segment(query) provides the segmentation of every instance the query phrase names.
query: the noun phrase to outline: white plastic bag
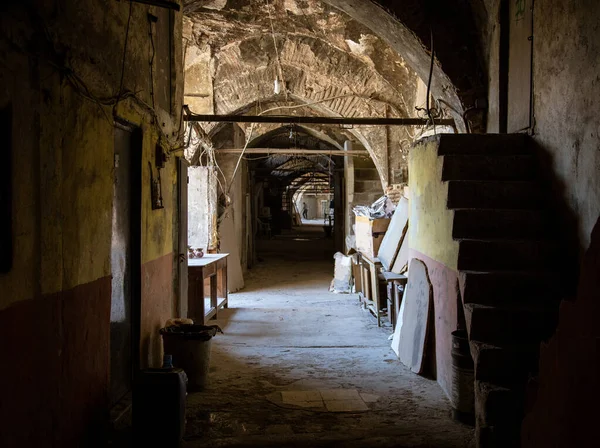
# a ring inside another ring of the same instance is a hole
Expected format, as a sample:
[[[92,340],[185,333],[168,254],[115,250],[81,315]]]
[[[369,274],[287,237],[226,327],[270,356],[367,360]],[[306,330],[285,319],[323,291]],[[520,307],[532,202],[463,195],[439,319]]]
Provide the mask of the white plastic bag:
[[[356,216],[360,216],[369,217],[370,219],[389,218],[392,216],[394,211],[396,207],[392,201],[388,197],[384,195],[378,199],[372,204],[369,206],[362,206],[358,205],[353,208],[353,211]]]
[[[337,252],[334,256],[335,261],[334,278],[330,286],[330,292],[337,293],[352,293],[352,256],[346,256],[340,252]]]

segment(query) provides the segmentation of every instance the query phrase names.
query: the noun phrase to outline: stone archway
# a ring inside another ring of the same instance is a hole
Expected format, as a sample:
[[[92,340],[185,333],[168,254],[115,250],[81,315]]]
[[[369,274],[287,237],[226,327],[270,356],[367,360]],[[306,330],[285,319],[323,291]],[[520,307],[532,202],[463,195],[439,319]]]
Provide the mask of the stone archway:
[[[462,112],[475,105],[477,100],[486,98],[486,77],[481,63],[482,57],[476,33],[479,25],[478,18],[485,7],[480,0],[465,2],[457,0],[433,0],[426,2],[419,0],[404,0],[400,1],[384,0],[369,1],[359,0],[314,0],[299,2],[287,1],[271,3],[281,5],[282,13],[274,19],[286,17],[288,22],[298,17],[305,22],[314,35],[325,34],[313,23],[312,29],[309,22],[312,16],[325,10],[342,12],[358,24],[345,29],[347,35],[364,33],[375,36],[405,60],[410,67],[422,79],[428,79],[431,60],[431,42],[433,38],[436,56],[432,82],[432,93],[438,98],[444,100],[458,121],[462,121]],[[184,0],[184,11],[189,16],[207,11],[216,16],[222,14],[234,23],[237,18],[227,12],[227,2],[214,0]],[[253,3],[249,1],[240,3],[237,9],[253,22],[260,23],[260,16],[267,17],[268,12],[261,1],[251,7],[246,4]],[[245,25],[243,29],[244,34],[268,34],[269,26],[252,28]],[[326,29],[330,22],[324,22],[319,25]],[[459,128],[464,129],[461,122]],[[223,20],[218,24],[223,25]]]
[[[234,114],[257,114],[274,107],[284,107],[285,113],[316,114],[331,116],[369,116],[390,117],[415,116],[415,106],[424,107],[426,90],[422,80],[427,78],[431,59],[417,35],[411,32],[408,27],[373,2],[333,1],[328,2],[287,0],[266,3],[258,0],[242,0],[234,8],[218,1],[189,1],[184,4],[187,15],[187,36],[191,44],[203,49],[210,61],[203,72],[210,85],[206,92],[208,108],[197,113]],[[369,151],[377,168],[383,187],[401,182],[407,147],[415,139],[412,130],[404,128],[363,128],[348,129],[349,134]],[[432,92],[444,102],[447,113],[457,118],[457,127],[461,131],[463,107],[449,78],[437,64],[434,69]],[[274,95],[273,82],[280,76],[286,87],[279,95]],[[424,8],[409,0],[405,4],[415,18],[417,10]],[[203,128],[212,135],[218,125],[210,123]],[[379,17],[385,26],[380,29],[372,25]],[[204,60],[195,52],[194,60]]]

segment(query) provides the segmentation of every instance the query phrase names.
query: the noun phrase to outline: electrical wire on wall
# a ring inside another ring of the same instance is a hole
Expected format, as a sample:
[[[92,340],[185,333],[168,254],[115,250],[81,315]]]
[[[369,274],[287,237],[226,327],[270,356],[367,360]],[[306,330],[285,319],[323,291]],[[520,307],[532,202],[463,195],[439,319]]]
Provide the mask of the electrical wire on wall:
[[[431,92],[435,60],[435,52],[433,30],[430,30],[431,38],[431,54],[429,76],[427,81],[426,100],[425,107],[415,107],[417,114],[421,118],[427,118],[428,124],[433,130],[435,136],[437,133],[437,127],[434,121],[439,118],[443,118],[446,114],[444,109],[440,106],[440,102],[444,104],[456,113],[460,115],[463,115],[447,102],[441,99],[437,99],[433,98],[435,105],[431,106],[432,97]],[[425,129],[419,134],[424,136]],[[425,115],[419,115],[420,111]]]
[[[148,14],[149,35],[151,44],[152,51],[151,56],[149,63],[150,79],[150,92],[152,105],[155,109],[154,79],[154,67],[153,65],[156,53],[153,34],[153,25],[158,19],[157,17],[149,13]]]
[[[230,182],[225,195],[229,195],[230,190],[233,185],[234,180],[240,165],[241,161],[246,150],[251,140],[253,134],[255,123],[251,123],[250,129],[246,137],[246,140],[243,148],[239,158],[238,158],[232,177],[231,182]]]
[[[185,135],[187,129],[182,127],[183,109],[180,115],[180,127],[175,135],[169,137],[160,125],[161,121],[154,107],[139,97],[139,93],[125,88],[125,77],[133,11],[133,1],[129,0],[129,5],[124,37],[122,58],[120,63],[121,69],[118,79],[118,88],[111,96],[103,96],[93,92],[87,83],[69,62],[72,58],[62,50],[61,54],[56,48],[53,36],[48,26],[37,10],[30,8],[26,8],[32,22],[32,26],[36,26],[40,29],[40,33],[44,38],[46,45],[37,43],[35,47],[24,47],[21,42],[15,42],[6,30],[2,30],[6,41],[14,50],[31,57],[46,64],[56,70],[65,82],[69,84],[76,94],[87,100],[96,104],[108,122],[112,125],[117,117],[117,107],[122,101],[130,100],[132,106],[137,108],[139,112],[151,116],[149,122],[157,132],[160,143],[168,149],[167,154],[184,149],[185,145],[177,148],[173,142],[179,142]],[[112,120],[104,109],[108,107],[112,108]],[[45,49],[34,53],[30,48]],[[154,46],[153,40],[150,44]]]
[[[195,122],[190,124],[190,135],[189,144],[196,148],[202,147],[202,151],[195,151],[197,159],[193,164],[200,163],[205,157],[207,161],[207,166],[214,166],[226,181],[224,174],[221,170],[216,160],[214,147],[204,132],[199,123]],[[216,180],[221,190],[226,191],[217,174]]]
[[[116,116],[116,108],[121,96],[123,91],[125,70],[128,44],[129,38],[130,25],[133,12],[133,0],[129,0],[129,9],[125,35],[123,52],[121,68],[121,73],[119,85],[119,89],[117,93],[117,100],[113,108],[113,116]]]
[[[429,75],[427,87],[426,105],[426,109],[428,117],[430,122],[433,126],[435,133],[435,123],[431,111],[430,104],[431,86],[433,74],[435,55],[434,41],[433,34],[433,29],[430,30],[431,36],[431,59]]]

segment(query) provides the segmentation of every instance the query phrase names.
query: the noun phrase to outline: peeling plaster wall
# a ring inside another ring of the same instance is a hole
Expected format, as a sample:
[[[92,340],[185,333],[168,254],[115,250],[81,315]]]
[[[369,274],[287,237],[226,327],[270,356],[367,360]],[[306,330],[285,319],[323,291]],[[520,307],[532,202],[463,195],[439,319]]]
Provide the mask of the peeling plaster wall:
[[[0,433],[0,446],[104,446],[100,435],[108,415],[110,339],[111,268],[110,263],[113,186],[114,131],[111,106],[102,106],[87,98],[84,87],[78,93],[63,72],[59,75],[55,66],[67,62],[94,97],[107,98],[119,91],[125,32],[130,3],[84,0],[77,2],[34,2],[34,6],[3,6],[0,30],[0,105],[13,104],[13,237],[15,252],[11,271],[0,274],[0,341],[0,358],[11,361],[2,381],[0,411],[3,429]],[[176,159],[172,156],[161,171],[164,210],[150,211],[150,183],[148,162],[154,163],[154,153],[159,134],[157,125],[174,143],[177,137],[182,94],[176,73],[181,66],[181,14],[174,14],[173,86],[155,68],[154,87],[158,95],[171,91],[173,112],[159,109],[155,121],[144,106],[127,98],[116,107],[115,115],[141,128],[143,134],[142,173],[142,221],[140,225],[142,249],[142,316],[141,323],[142,365],[159,365],[162,354],[157,330],[173,312],[173,262],[174,232],[172,216],[175,211]],[[151,105],[149,64],[151,48],[148,32],[147,12],[163,18],[161,10],[133,3],[123,87],[136,93],[143,102]],[[53,42],[46,41],[42,23]]]
[[[600,214],[600,148],[599,143],[600,124],[597,99],[600,95],[600,40],[597,35],[600,12],[597,2],[592,0],[535,0],[534,6],[533,83],[534,135],[545,176],[553,187],[557,211],[563,224],[562,240],[580,242],[572,249],[589,252],[581,268],[581,276],[575,297],[563,302],[557,333],[541,348],[539,384],[533,383],[529,411],[523,426],[523,447],[550,446],[554,447],[587,446],[595,437],[590,411],[595,405],[588,400],[599,390],[596,382],[589,379],[598,377],[599,353],[597,349],[599,309],[598,288],[594,287],[589,272],[597,268],[597,249],[594,245],[592,233]],[[499,59],[500,30],[499,23],[500,0],[472,0],[479,5],[482,46],[489,57],[487,69],[490,82],[488,131],[498,131]]]
[[[592,230],[600,214],[600,147],[599,143],[600,129],[599,109],[596,99],[600,94],[600,40],[598,36],[598,24],[600,20],[600,9],[595,1],[574,1],[545,0],[535,2],[534,17],[534,105],[535,139],[549,156],[551,167],[564,198],[578,219],[578,235],[582,249],[590,246]]]
[[[184,91],[184,102],[189,106],[191,111],[200,114],[210,114],[214,113],[214,95],[213,84],[214,66],[210,47],[206,47],[200,48],[186,40],[185,46]],[[186,19],[186,25],[190,26],[190,21]]]
[[[438,137],[428,137],[414,146],[409,155],[409,168],[411,173],[409,182],[410,200],[410,218],[409,233],[410,248],[426,255],[453,270],[457,270],[458,252],[458,242],[453,239],[452,234],[454,214],[452,210],[447,209],[448,185],[442,181],[442,159],[438,155]]]
[[[600,42],[597,36],[597,25],[600,15],[596,3],[592,1],[537,0],[534,4],[533,93],[534,109],[534,137],[543,153],[555,178],[558,195],[562,196],[577,218],[577,235],[583,248],[588,247],[592,229],[600,213],[600,178],[596,175],[600,169],[600,157],[597,145],[599,129],[595,99],[600,90],[600,83],[598,79]],[[498,131],[499,35],[500,31],[499,18],[500,0],[473,0],[483,3],[487,16],[481,17],[482,46],[487,49],[490,86],[489,98],[490,104],[488,132]]]
[[[435,344],[434,371],[437,380],[446,394],[451,397],[452,383],[452,362],[451,358],[452,344],[451,332],[457,329],[458,320],[457,313],[458,275],[457,271],[458,251],[458,242],[452,238],[452,229],[454,212],[446,208],[447,194],[447,183],[441,182],[442,158],[438,157],[439,138],[429,137],[415,145],[409,153],[409,167],[410,173],[409,184],[410,198],[408,238],[411,258],[417,258],[424,262],[427,267],[433,290],[434,319],[435,323],[430,340]]]
[[[568,214],[577,224],[569,231],[576,232],[581,248],[588,248],[589,257],[584,263],[576,299],[571,303],[562,304],[558,332],[542,350],[540,362],[540,390],[537,403],[524,425],[525,446],[539,446],[542,442],[559,446],[584,446],[596,437],[593,431],[594,423],[589,412],[594,406],[588,398],[598,393],[597,381],[590,381],[590,374],[597,379],[600,354],[598,347],[600,310],[598,304],[600,299],[589,273],[594,270],[598,273],[598,252],[592,239],[592,233],[600,216],[600,152],[599,137],[600,129],[599,108],[596,100],[600,95],[600,40],[597,35],[600,12],[596,1],[535,1],[534,12],[534,105],[535,137],[554,177],[556,195],[568,206],[563,221],[569,222]],[[557,390],[565,391],[558,398],[554,395]]]

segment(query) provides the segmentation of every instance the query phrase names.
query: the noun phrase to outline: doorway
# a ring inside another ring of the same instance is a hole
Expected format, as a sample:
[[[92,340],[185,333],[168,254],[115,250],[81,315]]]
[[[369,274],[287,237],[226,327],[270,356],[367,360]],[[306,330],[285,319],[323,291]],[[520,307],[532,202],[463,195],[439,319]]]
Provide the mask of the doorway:
[[[178,311],[180,317],[187,317],[188,309],[188,218],[188,186],[189,182],[188,169],[188,164],[184,158],[178,158],[178,175],[177,179],[178,187],[178,223],[179,227],[178,234],[178,251],[179,253],[177,262],[178,270],[178,297],[179,295]]]
[[[131,391],[134,371],[139,367],[140,288],[141,245],[141,197],[140,193],[141,183],[141,132],[135,128],[117,124],[114,130],[114,165],[111,252],[111,264],[112,286],[110,326],[110,385],[109,396],[111,408]]]
[[[504,24],[503,47],[501,51],[501,57],[507,58],[502,76],[507,77],[502,82],[506,90],[506,105],[504,111],[507,116],[502,118],[506,123],[506,128],[509,133],[525,131],[531,128],[532,124],[532,66],[533,44],[533,0],[519,0],[511,2],[506,2],[502,5],[501,18]]]

